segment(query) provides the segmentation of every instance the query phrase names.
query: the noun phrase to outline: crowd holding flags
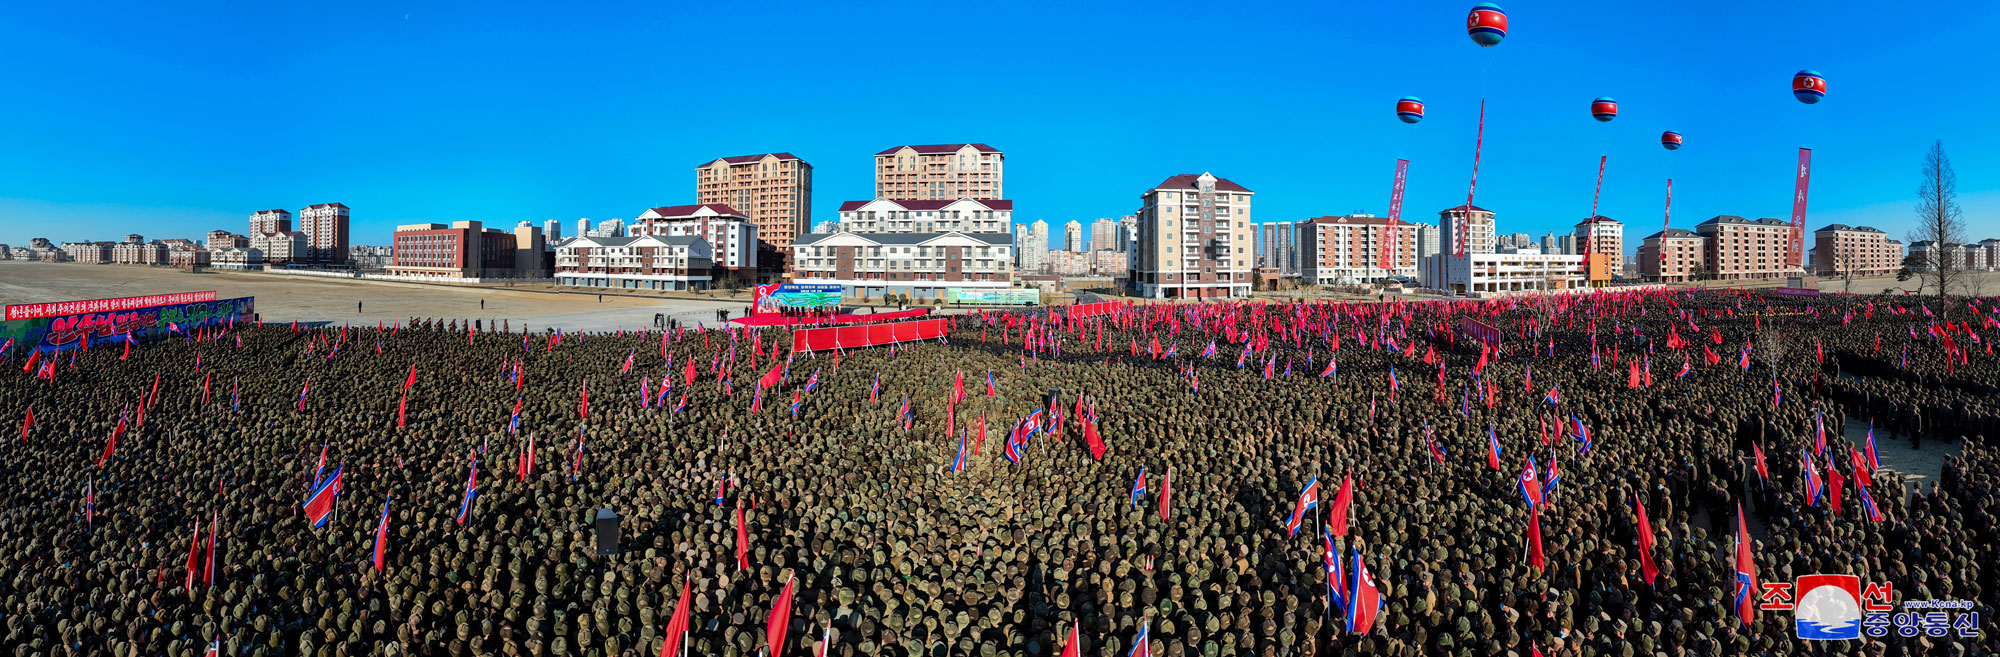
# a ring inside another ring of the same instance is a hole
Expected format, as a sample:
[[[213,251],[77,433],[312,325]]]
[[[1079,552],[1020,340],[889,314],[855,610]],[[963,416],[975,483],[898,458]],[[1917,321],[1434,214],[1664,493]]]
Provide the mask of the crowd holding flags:
[[[1306,517],[1306,513],[1317,506],[1318,501],[1317,482],[1317,477],[1312,477],[1302,489],[1299,495],[1293,511],[1285,525],[1289,536],[1296,536],[1298,530]]]

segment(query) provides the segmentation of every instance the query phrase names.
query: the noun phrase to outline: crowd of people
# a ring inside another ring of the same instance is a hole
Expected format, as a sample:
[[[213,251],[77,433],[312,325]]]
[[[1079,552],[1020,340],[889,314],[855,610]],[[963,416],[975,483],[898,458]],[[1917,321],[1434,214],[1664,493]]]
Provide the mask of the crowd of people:
[[[660,654],[677,607],[687,606],[686,655],[770,655],[773,624],[787,631],[776,656],[820,655],[1122,655],[1571,655],[1993,654],[2000,529],[2000,359],[2000,301],[1673,292],[1471,302],[1126,305],[1086,318],[1059,309],[957,315],[945,340],[798,354],[782,330],[499,333],[426,318],[388,328],[239,323],[198,327],[124,351],[114,343],[60,353],[51,379],[22,370],[23,348],[1,354],[0,426],[19,422],[20,439],[0,456],[6,484],[0,521],[0,643],[17,655],[256,655],[620,656]],[[1798,641],[1791,612],[1738,609],[1738,524],[1748,528],[1758,583],[1826,572],[1893,584],[1895,600],[1971,600],[1972,627],[1841,642]],[[1850,420],[1951,455],[1938,480],[1907,483],[1891,462],[1863,473],[1842,430]],[[1328,593],[1326,544],[1365,567],[1382,602],[1372,624],[1352,630]],[[1533,559],[1520,474],[1528,457],[1561,479],[1537,508],[1542,560]],[[1809,504],[1803,457],[1858,484]],[[315,528],[305,498],[334,470],[342,473],[334,512]],[[600,508],[621,516],[617,550],[601,551],[591,523]],[[1347,533],[1329,538],[1335,487],[1352,480]],[[1641,566],[1637,506],[1651,518],[1655,579]],[[1287,527],[1308,481],[1318,481],[1318,505],[1296,532]],[[1498,331],[1491,350],[1466,330],[1474,320]],[[788,589],[789,613],[771,614]]]

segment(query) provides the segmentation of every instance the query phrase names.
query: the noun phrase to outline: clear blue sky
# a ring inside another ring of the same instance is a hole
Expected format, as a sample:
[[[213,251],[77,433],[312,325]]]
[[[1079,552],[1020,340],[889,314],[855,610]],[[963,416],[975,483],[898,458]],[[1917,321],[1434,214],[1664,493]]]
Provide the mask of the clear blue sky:
[[[214,227],[243,232],[250,211],[340,201],[354,208],[353,242],[384,245],[395,223],[475,219],[506,226],[520,220],[632,217],[651,206],[693,201],[693,166],[720,156],[790,150],[816,166],[815,221],[835,218],[840,201],[870,196],[872,153],[897,144],[983,141],[1007,152],[1006,190],[1021,222],[1083,220],[1133,212],[1141,191],[1172,174],[1210,171],[1258,191],[1255,219],[1278,222],[1353,211],[1385,213],[1395,158],[1412,159],[1404,217],[1424,221],[1464,200],[1480,98],[1490,101],[1477,204],[1499,211],[1501,232],[1560,232],[1589,213],[1597,156],[1610,156],[1600,212],[1627,222],[1628,245],[1659,229],[1665,178],[1674,177],[1676,227],[1719,214],[1788,217],[1796,147],[1815,148],[1810,223],[1870,223],[1900,238],[1910,223],[1919,163],[1930,140],[1943,138],[1956,166],[1972,236],[2000,238],[2000,142],[1988,85],[2000,7],[1990,2],[1854,2],[1504,3],[1513,25],[1502,46],[1479,49],[1462,30],[1470,0],[1449,2],[1337,3],[734,3],[239,3],[21,4],[0,17],[0,124],[0,241],[106,239],[134,231],[153,237],[197,237]],[[1810,107],[1789,96],[1791,73],[1810,66],[1829,76],[1830,98]],[[1393,119],[1396,98],[1422,96],[1430,116],[1414,127]],[[1603,125],[1588,117],[1588,101],[1604,94],[1621,101],[1621,118]],[[1687,147],[1667,153],[1657,139],[1669,127],[1686,135]]]

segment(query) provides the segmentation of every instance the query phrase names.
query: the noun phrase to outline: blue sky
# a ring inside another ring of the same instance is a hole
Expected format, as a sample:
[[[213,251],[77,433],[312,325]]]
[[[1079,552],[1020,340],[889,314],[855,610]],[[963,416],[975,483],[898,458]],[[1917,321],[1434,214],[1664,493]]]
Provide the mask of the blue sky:
[[[872,153],[897,144],[986,142],[1007,152],[1006,188],[1019,222],[1089,220],[1133,212],[1142,191],[1172,174],[1211,171],[1259,192],[1254,219],[1275,222],[1356,211],[1386,213],[1395,158],[1412,160],[1404,218],[1425,221],[1465,199],[1480,99],[1489,103],[1476,203],[1499,212],[1500,231],[1543,235],[1589,215],[1598,155],[1610,157],[1599,212],[1626,221],[1629,245],[1660,227],[1665,179],[1674,178],[1674,225],[1685,228],[1716,213],[1787,218],[1796,148],[1815,149],[1809,224],[1868,223],[1901,237],[1910,225],[1921,157],[1932,139],[1943,139],[1959,172],[1961,199],[1974,238],[2000,237],[2000,141],[1992,115],[1997,93],[1984,85],[2000,4],[1964,2],[1503,3],[1513,24],[1503,45],[1479,49],[1462,30],[1469,1],[1448,2],[1188,3],[858,2],[666,3],[189,3],[23,4],[0,16],[0,122],[0,241],[110,239],[134,230],[150,237],[197,237],[214,227],[243,232],[250,211],[340,201],[354,208],[353,242],[384,245],[395,223],[473,219],[504,226],[522,220],[631,217],[652,206],[693,202],[693,167],[719,156],[790,150],[816,166],[814,221],[835,218],[839,202],[870,196]],[[1810,66],[1829,77],[1830,98],[1810,107],[1789,96],[1790,74]],[[1408,94],[1425,99],[1429,118],[1412,127],[1393,119],[1394,100]],[[1607,94],[1621,102],[1621,117],[1606,125],[1589,118],[1588,101]],[[1662,129],[1683,132],[1688,146],[1671,153],[1657,145]]]

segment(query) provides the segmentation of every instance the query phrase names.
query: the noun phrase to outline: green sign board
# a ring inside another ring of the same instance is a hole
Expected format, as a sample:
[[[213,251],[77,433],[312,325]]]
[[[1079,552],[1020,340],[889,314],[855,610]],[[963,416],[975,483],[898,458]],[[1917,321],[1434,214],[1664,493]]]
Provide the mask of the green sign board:
[[[1022,305],[1039,304],[1041,300],[1041,292],[1037,289],[977,289],[947,288],[946,301],[952,304],[985,305]]]

